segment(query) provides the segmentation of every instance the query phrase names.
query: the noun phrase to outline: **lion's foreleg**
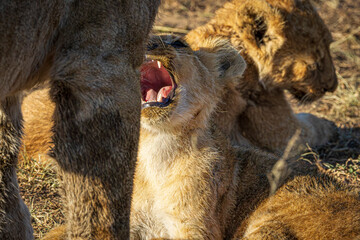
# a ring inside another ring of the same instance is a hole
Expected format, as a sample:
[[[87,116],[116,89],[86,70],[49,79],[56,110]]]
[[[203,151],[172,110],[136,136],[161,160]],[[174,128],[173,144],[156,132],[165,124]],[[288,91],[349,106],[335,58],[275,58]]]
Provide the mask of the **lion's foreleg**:
[[[110,1],[96,1],[95,7],[92,1],[79,1],[73,5],[60,38],[53,65],[50,95],[55,103],[53,141],[55,145],[53,154],[59,165],[59,170],[63,183],[65,203],[67,237],[71,239],[129,239],[129,221],[131,197],[139,134],[140,112],[140,76],[135,72],[143,61],[145,41],[155,16],[159,0],[112,0]]]
[[[59,172],[63,181],[68,236],[72,239],[128,239],[130,203],[138,142],[140,111],[140,97],[138,76],[135,72],[134,68],[127,63],[124,56],[114,55],[108,55],[114,62],[105,61],[102,57],[94,57],[86,55],[76,56],[85,62],[69,60],[75,64],[68,65],[66,59],[56,66],[57,71],[53,77],[51,95],[56,105],[54,116],[54,133],[53,140],[55,144],[53,154],[59,165]]]
[[[7,97],[0,104],[0,187],[0,239],[16,240],[21,239],[27,240],[29,239],[33,239],[33,230],[30,221],[30,213],[20,196],[16,173],[17,158],[21,141],[22,127],[21,122],[22,118],[20,108],[20,97]]]

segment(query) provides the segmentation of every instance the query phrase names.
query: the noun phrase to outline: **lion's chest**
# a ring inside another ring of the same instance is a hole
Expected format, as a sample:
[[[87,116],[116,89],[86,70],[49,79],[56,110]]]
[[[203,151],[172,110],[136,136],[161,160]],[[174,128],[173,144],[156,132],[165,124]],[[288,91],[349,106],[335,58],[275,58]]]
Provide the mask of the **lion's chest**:
[[[189,146],[176,136],[167,134],[156,134],[152,135],[147,135],[146,137],[142,137],[140,141],[138,159],[138,168],[141,168],[145,178],[150,182],[153,187],[162,189],[170,183],[178,182],[179,175],[184,175],[184,169],[188,169],[190,172],[189,166],[190,162],[193,162],[193,155],[197,153],[189,151]]]

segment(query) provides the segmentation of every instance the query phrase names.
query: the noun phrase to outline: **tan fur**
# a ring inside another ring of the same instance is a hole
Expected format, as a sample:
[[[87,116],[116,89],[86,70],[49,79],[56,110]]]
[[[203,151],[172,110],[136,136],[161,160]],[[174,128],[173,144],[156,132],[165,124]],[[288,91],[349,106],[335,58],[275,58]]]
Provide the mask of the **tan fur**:
[[[66,240],[66,229],[65,225],[61,225],[52,229],[50,233],[46,234],[46,236],[41,240]]]
[[[332,36],[317,13],[308,0],[283,0],[279,1],[263,0],[232,0],[219,10],[214,18],[209,23],[190,32],[185,39],[195,47],[208,37],[213,36],[229,39],[233,45],[237,48],[248,63],[248,67],[236,92],[229,92],[220,111],[230,115],[219,113],[219,125],[223,125],[223,130],[228,132],[234,142],[243,143],[243,137],[258,146],[273,151],[283,151],[291,137],[298,128],[302,128],[302,136],[301,143],[308,143],[313,146],[325,143],[334,133],[333,126],[326,121],[313,116],[295,115],[287,102],[284,93],[284,89],[288,90],[302,102],[314,101],[322,96],[327,91],[334,91],[337,85],[335,71],[330,55],[329,46]],[[243,98],[241,108],[234,103],[233,98],[240,98],[232,95],[239,95]],[[243,106],[244,101],[247,105]]]
[[[155,0],[95,1],[91,0],[77,1],[70,0],[36,1],[5,0],[0,3],[0,71],[1,75],[0,84],[0,239],[33,239],[29,212],[20,197],[15,171],[22,132],[22,117],[20,107],[23,91],[29,89],[50,77],[50,96],[56,107],[54,113],[53,157],[57,160],[64,185],[64,201],[66,208],[66,239],[126,239],[129,234],[129,225],[130,203],[138,140],[140,111],[138,74],[136,70],[143,60],[144,42],[151,27],[159,1]]]
[[[349,187],[338,183],[326,176],[304,176],[296,178],[278,190],[276,194],[262,203],[250,217],[246,222],[246,227],[245,231],[241,229],[236,234],[235,239],[259,240],[274,239],[288,240],[293,239],[303,240],[322,239],[338,239],[347,240],[360,238],[360,201],[358,193]]]

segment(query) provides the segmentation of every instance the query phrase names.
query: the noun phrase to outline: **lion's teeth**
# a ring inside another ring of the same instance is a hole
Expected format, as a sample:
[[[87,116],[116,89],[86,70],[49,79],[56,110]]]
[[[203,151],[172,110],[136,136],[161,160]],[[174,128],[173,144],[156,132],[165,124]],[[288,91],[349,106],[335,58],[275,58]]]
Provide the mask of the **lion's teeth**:
[[[161,92],[159,92],[157,96],[157,102],[163,102],[163,97]]]
[[[157,101],[159,102],[163,102],[164,100],[164,99],[168,98],[169,95],[172,89],[172,86],[164,86],[166,87],[162,87],[159,91],[157,97]]]
[[[159,61],[157,61],[158,68],[161,68],[161,62]]]

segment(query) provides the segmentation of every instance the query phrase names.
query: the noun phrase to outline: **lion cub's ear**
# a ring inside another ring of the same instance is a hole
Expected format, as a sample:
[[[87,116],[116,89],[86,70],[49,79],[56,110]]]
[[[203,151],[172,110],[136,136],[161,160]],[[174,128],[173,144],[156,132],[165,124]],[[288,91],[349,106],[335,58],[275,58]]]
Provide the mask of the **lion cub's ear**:
[[[233,47],[227,41],[221,40],[222,41],[217,41],[217,46],[215,54],[216,54],[217,64],[218,69],[220,74],[218,75],[222,78],[233,78],[236,83],[238,80],[243,74],[246,68],[246,63],[245,61],[238,51]]]
[[[242,76],[246,68],[246,63],[238,51],[226,40],[222,40],[218,38],[207,38],[207,39],[197,43],[191,44],[191,47],[196,51],[195,53],[203,64],[210,70],[216,72],[220,79],[229,78],[233,78],[235,82],[236,80]]]

